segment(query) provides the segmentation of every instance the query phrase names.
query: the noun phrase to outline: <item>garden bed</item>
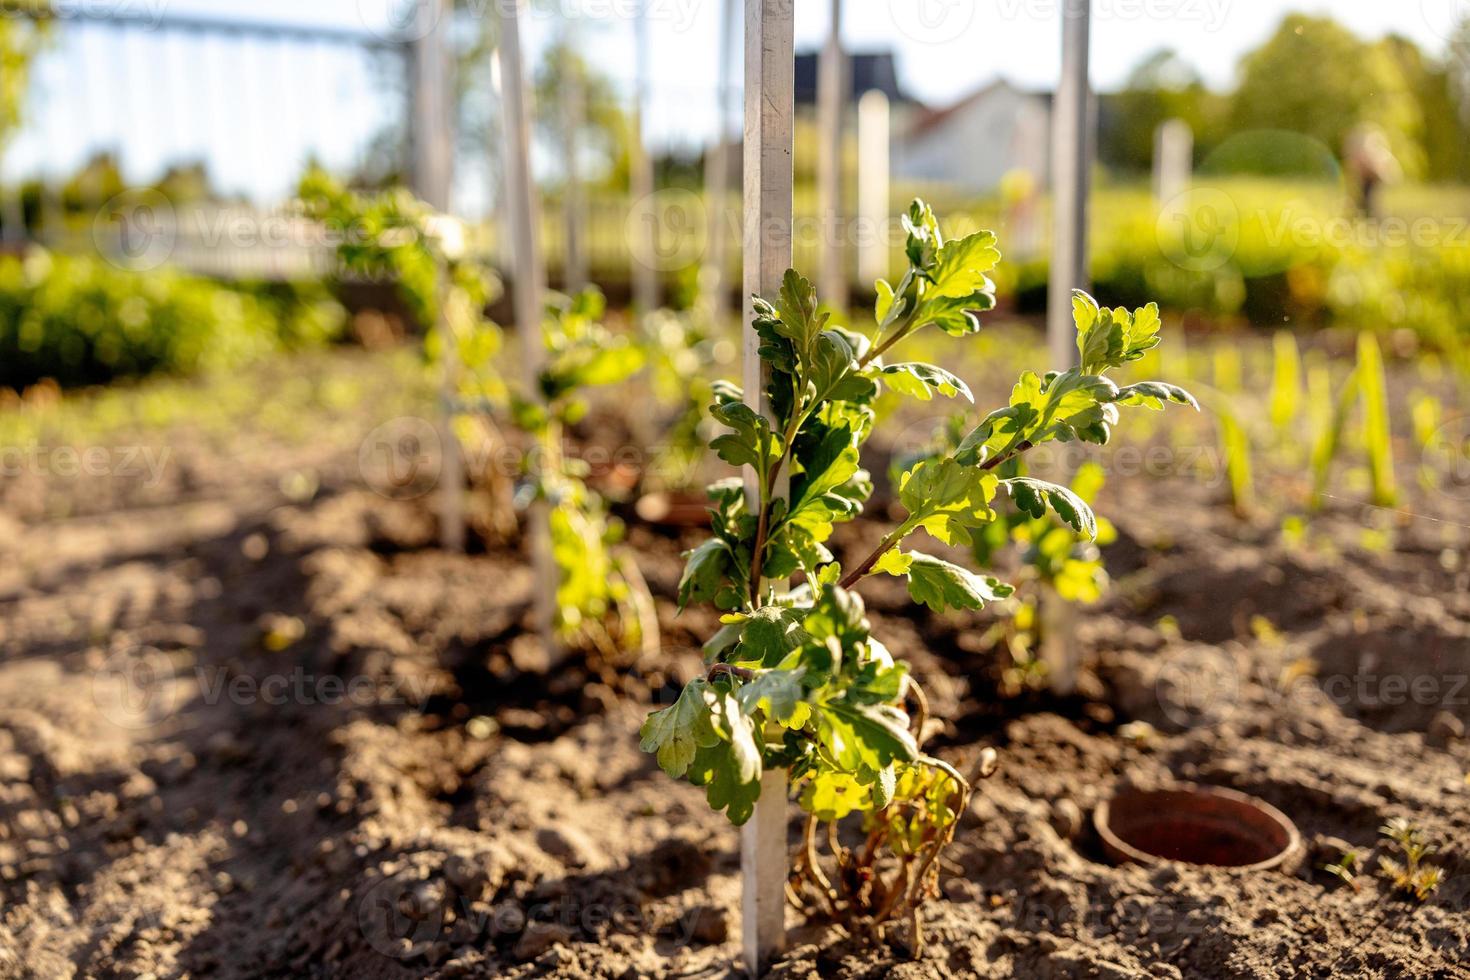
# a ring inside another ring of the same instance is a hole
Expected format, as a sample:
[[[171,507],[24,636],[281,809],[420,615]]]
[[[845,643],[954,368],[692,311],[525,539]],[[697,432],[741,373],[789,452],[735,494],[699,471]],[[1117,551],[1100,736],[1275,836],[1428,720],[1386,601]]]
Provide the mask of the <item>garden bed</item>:
[[[244,423],[222,442],[183,424],[127,437],[171,449],[163,477],[37,473],[7,482],[0,531],[0,976],[727,976],[738,958],[739,836],[694,787],[666,779],[635,738],[646,711],[700,668],[698,645],[717,625],[706,611],[673,612],[681,552],[699,533],[632,525],[629,539],[658,602],[664,653],[619,679],[622,693],[540,647],[526,630],[532,575],[518,552],[491,546],[462,557],[439,552],[431,498],[393,501],[361,485],[356,446],[383,418],[386,393],[401,377],[365,355],[344,352],[302,369],[326,398],[302,398],[288,439]],[[933,616],[908,604],[897,581],[863,584],[874,633],[915,667],[945,728],[930,742],[942,757],[968,764],[987,745],[1000,750],[1001,771],[979,789],[947,858],[943,899],[925,908],[925,957],[860,946],[820,923],[798,924],[775,977],[1022,977],[1463,976],[1470,957],[1470,745],[1462,737],[1470,712],[1470,529],[1446,521],[1403,520],[1388,551],[1360,547],[1362,516],[1344,503],[1314,524],[1310,543],[1287,548],[1273,523],[1241,523],[1196,479],[1114,475],[1097,507],[1121,532],[1106,554],[1115,587],[1080,635],[1092,666],[1077,697],[1000,696],[998,655],[981,640],[991,614]],[[1110,865],[1089,820],[1114,787],[1182,781],[1232,787],[1270,802],[1296,821],[1311,855],[1296,874]],[[1438,846],[1446,883],[1423,905],[1395,897],[1375,870],[1382,823],[1405,816]],[[1357,890],[1319,869],[1345,845],[1366,857]],[[879,527],[859,521],[835,539],[847,558],[871,549]],[[205,381],[184,400],[213,401]],[[1442,499],[1405,509],[1438,514]]]

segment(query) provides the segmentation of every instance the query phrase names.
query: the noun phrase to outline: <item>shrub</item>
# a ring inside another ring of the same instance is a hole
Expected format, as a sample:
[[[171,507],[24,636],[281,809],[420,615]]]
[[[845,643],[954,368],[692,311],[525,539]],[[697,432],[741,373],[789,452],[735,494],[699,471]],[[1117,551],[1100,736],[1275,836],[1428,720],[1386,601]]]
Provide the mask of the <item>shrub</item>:
[[[733,479],[710,487],[714,536],[691,552],[679,588],[679,604],[710,603],[723,612],[723,628],[704,646],[710,668],[687,684],[674,704],[648,717],[640,741],[669,775],[705,787],[707,802],[739,825],[752,816],[767,769],[785,769],[809,818],[792,882],[806,902],[838,919],[853,933],[880,938],[892,922],[909,919],[918,945],[917,909],[937,888],[941,854],[970,798],[971,782],[952,765],[922,751],[926,698],[904,665],[875,636],[856,587],[870,573],[905,578],[911,598],[935,610],[980,608],[1013,592],[1007,584],[902,544],[920,529],[945,544],[966,545],[998,515],[992,505],[1002,491],[1033,516],[1049,510],[1075,531],[1096,535],[1097,521],[1089,505],[1070,489],[1030,477],[1002,478],[1001,466],[1052,440],[1107,443],[1122,406],[1194,401],[1180,388],[1154,381],[1119,388],[1105,374],[1158,345],[1159,311],[1152,305],[1133,311],[1103,309],[1081,291],[1073,297],[1080,366],[1061,372],[1023,372],[1006,406],[981,418],[949,453],[920,460],[902,474],[897,495],[907,514],[866,558],[846,570],[826,546],[836,524],[858,518],[873,487],[859,455],[875,424],[874,402],[885,387],[902,395],[971,399],[965,383],[937,365],[884,359],[915,332],[931,326],[959,338],[979,331],[978,314],[994,306],[995,235],[987,230],[946,241],[930,207],[915,200],[905,216],[907,268],[898,283],[877,282],[876,329],[865,333],[829,325],[810,282],[789,270],[775,300],[756,299],[754,323],[770,380],[763,394],[771,416],[753,410],[735,384],[719,382],[710,414],[728,429],[710,444],[721,459],[750,473],[749,494]],[[843,846],[832,824],[854,813],[861,814],[866,841],[856,849]],[[815,827],[827,822],[837,875],[829,878],[818,855]],[[805,581],[788,593],[771,585],[799,573]]]
[[[100,383],[160,371],[188,372],[236,365],[279,348],[299,348],[326,342],[339,334],[345,316],[321,288],[306,285],[235,289],[167,268],[144,273],[123,271],[96,258],[55,255],[36,250],[23,259],[0,256],[0,384],[18,388],[48,377],[65,386]]]

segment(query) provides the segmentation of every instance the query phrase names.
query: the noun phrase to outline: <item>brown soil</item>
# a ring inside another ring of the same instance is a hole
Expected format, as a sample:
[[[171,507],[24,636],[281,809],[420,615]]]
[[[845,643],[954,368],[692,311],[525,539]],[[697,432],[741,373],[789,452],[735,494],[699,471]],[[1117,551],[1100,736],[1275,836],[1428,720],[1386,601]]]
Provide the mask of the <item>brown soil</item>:
[[[553,663],[524,633],[531,577],[516,552],[440,553],[428,498],[392,501],[360,485],[354,451],[336,437],[251,455],[177,437],[169,479],[144,491],[124,478],[19,480],[5,487],[0,525],[0,977],[679,977],[731,975],[738,955],[738,836],[692,787],[667,780],[637,747],[635,732],[649,707],[695,670],[709,615],[673,612],[680,534],[634,525],[630,541],[658,599],[666,646],[660,662],[639,665],[619,697],[571,660]],[[933,744],[959,762],[995,745],[1003,768],[978,794],[949,857],[944,899],[925,909],[925,956],[865,947],[791,913],[792,945],[776,977],[1470,977],[1470,749],[1462,735],[1470,716],[1470,556],[1463,527],[1409,520],[1391,552],[1358,549],[1359,514],[1337,512],[1316,526],[1338,549],[1285,550],[1268,527],[1240,524],[1200,485],[1137,478],[1110,483],[1102,508],[1121,530],[1110,557],[1116,589],[1081,631],[1093,667],[1082,697],[998,699],[995,655],[978,640],[989,617],[929,615],[906,604],[895,583],[877,583],[867,597],[876,632],[917,670],[946,726]],[[1232,787],[1270,802],[1294,818],[1313,854],[1294,874],[1110,865],[1087,821],[1114,787],[1184,781]],[[1426,904],[1399,900],[1375,872],[1382,822],[1408,816],[1435,844],[1448,880]],[[1318,870],[1339,843],[1365,855],[1359,891]],[[839,542],[853,551],[880,531],[860,524]]]

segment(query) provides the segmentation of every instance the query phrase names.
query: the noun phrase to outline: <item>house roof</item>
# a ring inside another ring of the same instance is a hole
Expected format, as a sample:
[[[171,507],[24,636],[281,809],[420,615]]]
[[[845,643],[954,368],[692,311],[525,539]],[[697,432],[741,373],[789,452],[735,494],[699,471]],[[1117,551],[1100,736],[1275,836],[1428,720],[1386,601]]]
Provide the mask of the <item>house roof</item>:
[[[927,110],[916,118],[909,132],[910,137],[920,136],[942,127],[966,109],[1001,91],[1009,91],[1041,99],[1049,104],[1052,98],[1052,93],[1043,91],[1027,91],[1020,89],[1004,78],[996,78],[955,102],[943,108]]]
[[[861,95],[871,90],[881,91],[894,103],[914,104],[915,100],[904,91],[899,83],[893,53],[889,51],[875,52],[847,52],[850,85],[848,96],[849,102],[856,102]],[[798,105],[815,105],[817,97],[819,51],[797,53],[795,67],[795,100]]]

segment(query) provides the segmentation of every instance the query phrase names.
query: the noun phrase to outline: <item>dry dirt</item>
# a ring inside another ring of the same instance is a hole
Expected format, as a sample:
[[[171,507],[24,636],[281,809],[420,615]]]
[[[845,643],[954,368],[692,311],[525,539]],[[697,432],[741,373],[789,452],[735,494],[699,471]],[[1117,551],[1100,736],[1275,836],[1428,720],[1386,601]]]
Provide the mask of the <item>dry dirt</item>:
[[[126,476],[9,480],[0,507],[0,977],[717,977],[735,973],[738,897],[737,832],[708,812],[699,790],[667,780],[637,747],[635,731],[650,706],[696,669],[708,616],[673,613],[679,535],[634,525],[630,541],[657,596],[666,643],[661,661],[642,665],[619,698],[570,662],[552,662],[523,635],[531,579],[519,554],[499,547],[460,557],[438,552],[430,499],[390,500],[361,485],[356,454],[336,439],[266,453],[214,448],[176,434],[169,478],[145,489]],[[1405,520],[1389,552],[1358,547],[1361,514],[1344,509],[1317,524],[1319,546],[1285,549],[1271,526],[1237,522],[1204,486],[1135,479],[1111,483],[1101,507],[1121,530],[1108,555],[1116,589],[1081,629],[1092,667],[1085,697],[998,699],[996,655],[978,640],[989,618],[916,613],[891,586],[867,593],[876,633],[914,664],[945,724],[937,751],[961,762],[994,745],[1003,762],[963,820],[940,900],[925,910],[926,954],[863,947],[791,913],[792,945],[776,977],[1470,977],[1470,747],[1462,736],[1470,715],[1470,533],[1452,523]],[[1293,817],[1315,855],[1295,874],[1112,866],[1089,827],[1092,809],[1118,785],[1184,781],[1229,786],[1264,798]],[[1435,844],[1448,881],[1423,905],[1395,898],[1375,873],[1379,826],[1394,815],[1410,818]],[[1316,869],[1339,840],[1366,856],[1359,891]],[[847,550],[880,533],[866,524],[848,530]]]

